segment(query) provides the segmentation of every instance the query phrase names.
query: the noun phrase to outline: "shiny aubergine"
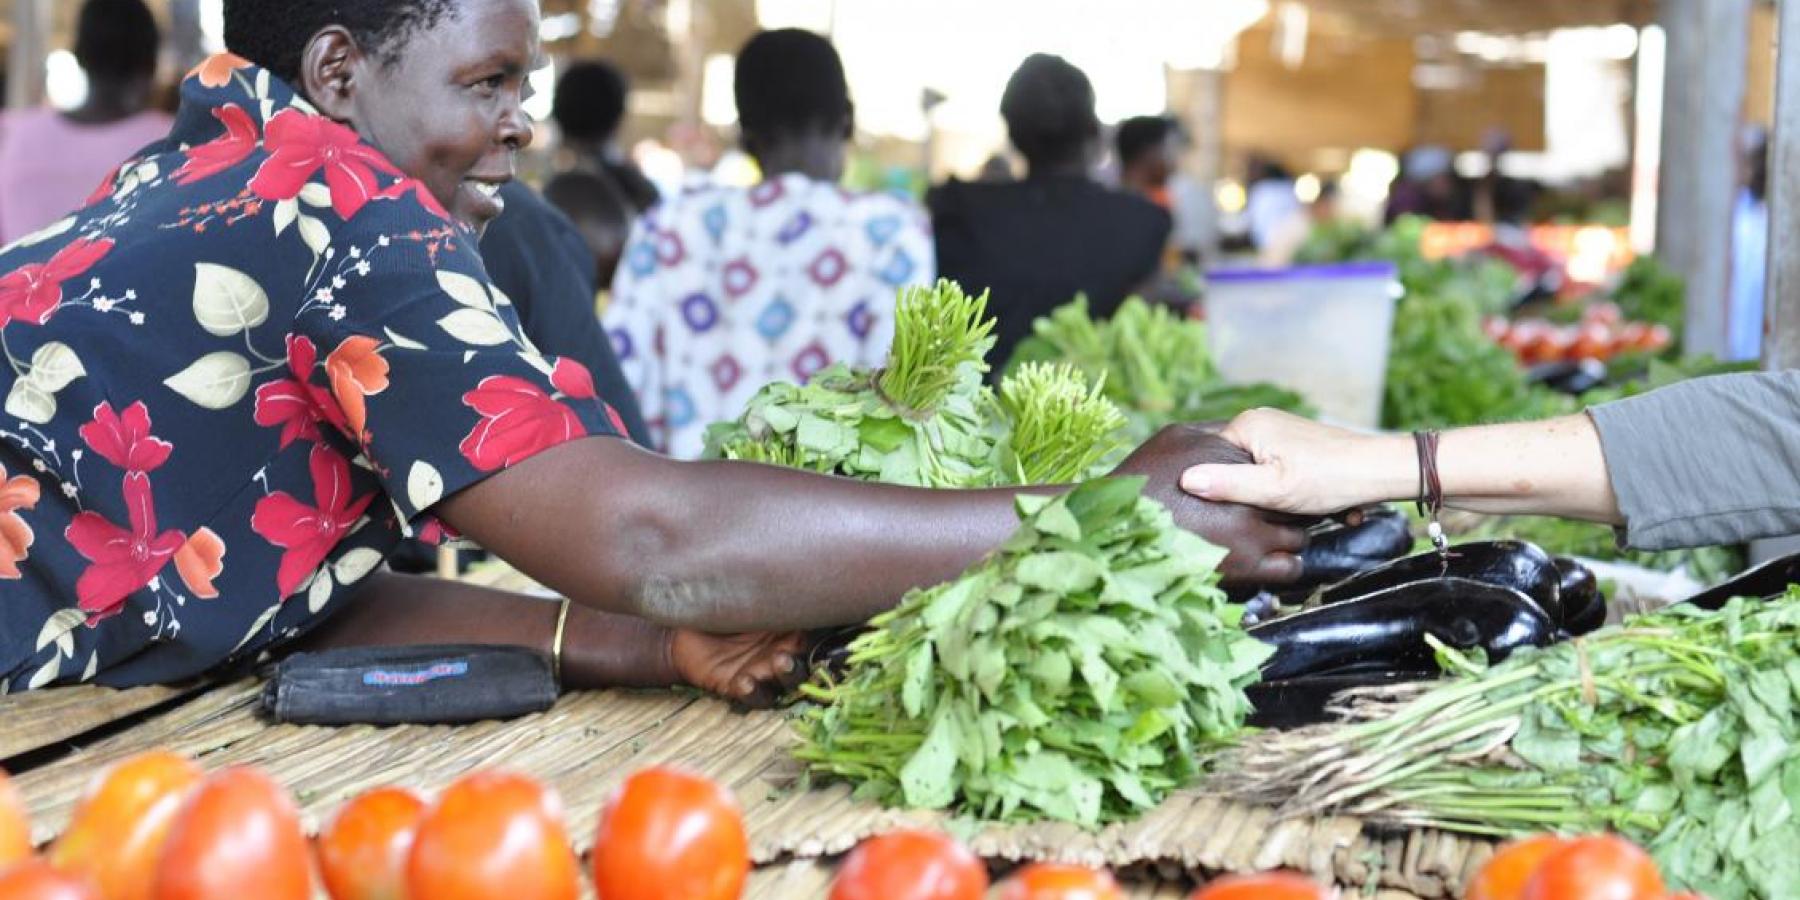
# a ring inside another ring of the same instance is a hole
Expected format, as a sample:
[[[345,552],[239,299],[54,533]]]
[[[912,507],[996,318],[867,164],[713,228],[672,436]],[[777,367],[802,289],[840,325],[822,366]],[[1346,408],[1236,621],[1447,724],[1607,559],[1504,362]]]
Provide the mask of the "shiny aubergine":
[[[1247,629],[1247,633],[1274,646],[1276,653],[1262,666],[1263,681],[1390,671],[1437,673],[1434,649],[1424,640],[1428,634],[1456,650],[1482,649],[1496,662],[1520,647],[1548,645],[1559,636],[1559,627],[1530,596],[1511,588],[1455,577],[1402,584],[1354,599],[1318,607]]]
[[[1682,601],[1713,611],[1722,608],[1728,600],[1737,597],[1771,598],[1784,593],[1791,584],[1800,583],[1800,554],[1792,554],[1750,569],[1722,583]]]
[[[1572,559],[1559,557],[1553,561],[1559,573],[1559,598],[1563,611],[1561,625],[1564,631],[1575,636],[1586,634],[1604,625],[1607,617],[1607,603],[1594,574],[1591,570]]]
[[[1551,558],[1534,544],[1518,541],[1471,542],[1451,547],[1447,557],[1434,551],[1418,554],[1363,573],[1328,588],[1321,595],[1322,603],[1330,605],[1376,593],[1400,585],[1442,578],[1458,578],[1516,590],[1533,600],[1554,623],[1562,624],[1564,612],[1560,597],[1561,574]]]
[[[1245,724],[1252,727],[1285,729],[1320,723],[1332,718],[1329,706],[1338,693],[1348,689],[1398,684],[1433,679],[1439,674],[1433,666],[1433,671],[1376,671],[1351,674],[1324,675],[1266,682],[1260,681],[1246,686],[1245,691],[1252,708]]]
[[[1292,589],[1284,588],[1284,593],[1336,583],[1402,558],[1411,551],[1414,541],[1405,515],[1397,509],[1384,507],[1367,512],[1359,525],[1337,525],[1313,533],[1301,555],[1304,565],[1302,578]]]

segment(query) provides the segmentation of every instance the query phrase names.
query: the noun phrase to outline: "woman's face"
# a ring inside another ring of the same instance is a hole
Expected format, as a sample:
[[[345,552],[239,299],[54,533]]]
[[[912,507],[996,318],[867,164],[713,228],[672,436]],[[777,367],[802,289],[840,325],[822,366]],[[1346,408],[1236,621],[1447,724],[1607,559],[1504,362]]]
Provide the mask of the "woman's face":
[[[539,52],[539,16],[537,0],[460,0],[456,10],[430,28],[406,37],[391,65],[367,56],[357,64],[358,88],[351,97],[351,126],[406,173],[419,180],[454,217],[478,229],[502,211],[497,187],[514,176],[514,154],[530,143],[532,127],[520,104],[527,98],[526,75],[537,65]]]

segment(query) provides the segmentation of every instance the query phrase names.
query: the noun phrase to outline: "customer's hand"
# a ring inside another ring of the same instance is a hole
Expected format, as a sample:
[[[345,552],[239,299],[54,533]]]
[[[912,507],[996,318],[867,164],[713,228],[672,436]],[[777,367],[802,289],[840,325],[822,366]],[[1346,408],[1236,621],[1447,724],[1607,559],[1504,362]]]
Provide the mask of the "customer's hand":
[[[674,631],[670,646],[671,663],[683,682],[729,700],[755,707],[769,707],[807,675],[801,653],[806,636],[799,632],[764,632],[718,635],[682,629]]]
[[[1416,457],[1406,436],[1368,434],[1329,426],[1276,410],[1258,409],[1240,414],[1220,432],[1221,437],[1247,452],[1254,465],[1218,464],[1212,461],[1189,468],[1180,478],[1182,488],[1197,497],[1211,501],[1237,503],[1296,514],[1327,515],[1385,500],[1412,495],[1417,474]]]
[[[1145,495],[1158,501],[1171,511],[1177,524],[1229,551],[1219,570],[1227,583],[1280,584],[1294,581],[1301,576],[1302,564],[1298,554],[1305,544],[1306,534],[1302,524],[1291,517],[1230,503],[1213,502],[1188,495],[1180,489],[1181,474],[1197,464],[1229,469],[1251,462],[1249,454],[1218,436],[1209,425],[1174,425],[1165,428],[1129,456],[1113,474],[1147,476]]]

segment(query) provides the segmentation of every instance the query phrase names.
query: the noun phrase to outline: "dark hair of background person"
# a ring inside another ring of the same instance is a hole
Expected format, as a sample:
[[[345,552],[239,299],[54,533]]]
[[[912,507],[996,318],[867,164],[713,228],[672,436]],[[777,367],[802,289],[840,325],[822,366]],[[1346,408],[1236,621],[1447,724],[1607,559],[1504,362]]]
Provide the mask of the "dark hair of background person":
[[[1001,102],[1001,110],[1011,141],[1033,169],[1084,163],[1101,128],[1095,110],[1095,95],[1090,81],[1082,71],[1060,57],[1042,53],[1029,56],[1008,80]]]
[[[428,29],[457,10],[457,0],[224,0],[224,28],[227,49],[294,85],[298,80],[303,50],[312,37],[331,24],[344,26],[362,49],[385,63],[393,63],[405,41],[419,31]]]
[[[736,63],[734,90],[740,125],[747,147],[755,153],[755,144],[795,137],[828,136],[849,137],[853,124],[853,109],[842,61],[833,45],[825,38],[805,30],[789,28],[759,32],[742,47]]]
[[[1147,154],[1161,149],[1172,136],[1178,133],[1177,123],[1169,116],[1140,116],[1126,119],[1117,126],[1115,137],[1115,146],[1120,168],[1129,168]]]
[[[597,145],[605,144],[613,139],[625,114],[629,84],[623,73],[609,63],[597,60],[585,60],[572,64],[558,80],[552,110],[552,119],[557,125],[565,140]]]
[[[73,51],[78,63],[92,80],[119,82],[153,78],[157,69],[162,34],[153,14],[141,0],[86,0],[78,16]]]
[[[633,220],[639,211],[634,202],[615,180],[603,174],[575,170],[556,175],[544,187],[543,196],[573,223],[596,262],[595,273],[596,284],[602,289],[610,286],[629,235]]]

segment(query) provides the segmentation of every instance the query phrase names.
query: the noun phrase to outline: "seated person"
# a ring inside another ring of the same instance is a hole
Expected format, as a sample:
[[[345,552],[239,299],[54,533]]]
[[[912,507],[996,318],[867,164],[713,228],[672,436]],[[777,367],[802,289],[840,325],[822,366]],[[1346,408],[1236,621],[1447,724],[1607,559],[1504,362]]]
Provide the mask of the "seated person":
[[[940,274],[972,293],[991,291],[988,311],[996,317],[996,344],[989,357],[995,378],[1036,319],[1085,292],[1095,318],[1111,316],[1126,297],[1142,288],[1157,274],[1172,225],[1170,214],[1142,196],[1102,186],[1089,176],[1101,139],[1092,86],[1082,71],[1058,57],[1038,53],[1024,61],[1008,82],[1000,107],[1012,143],[1027,161],[1026,178],[1012,183],[968,183],[954,180],[932,191],[928,198]]]
[[[635,224],[604,318],[627,377],[638,395],[657,448],[681,459],[699,456],[708,424],[738,415],[755,392],[772,380],[802,382],[833,363],[879,366],[891,342],[895,296],[900,287],[932,283],[936,268],[925,219],[909,201],[885,193],[857,194],[840,187],[853,111],[841,61],[828,40],[807,32],[789,29],[759,33],[747,43],[737,59],[735,89],[743,146],[761,168],[764,180],[751,188],[709,186],[668,198]]]
[[[523,338],[513,306],[495,294],[476,245],[532,129],[520,103],[541,51],[535,0],[225,0],[226,54],[203,63],[185,82],[175,128],[59,228],[0,255],[0,390],[9,412],[0,442],[0,686],[14,691],[79,681],[124,686],[184,680],[293,646],[467,642],[546,648],[567,686],[691,684],[740,698],[797,669],[798,630],[864,621],[916,586],[947,580],[1007,538],[1016,490],[932,491],[866,484],[756,464],[680,462],[633,446],[578,360],[542,355]],[[1169,429],[1124,462],[1183,525],[1231,551],[1222,567],[1230,578],[1273,582],[1297,577],[1303,532],[1248,509],[1187,498],[1176,485],[1180,467],[1237,452],[1199,429]],[[383,558],[404,536],[465,535],[567,599],[560,603],[380,570]]]

